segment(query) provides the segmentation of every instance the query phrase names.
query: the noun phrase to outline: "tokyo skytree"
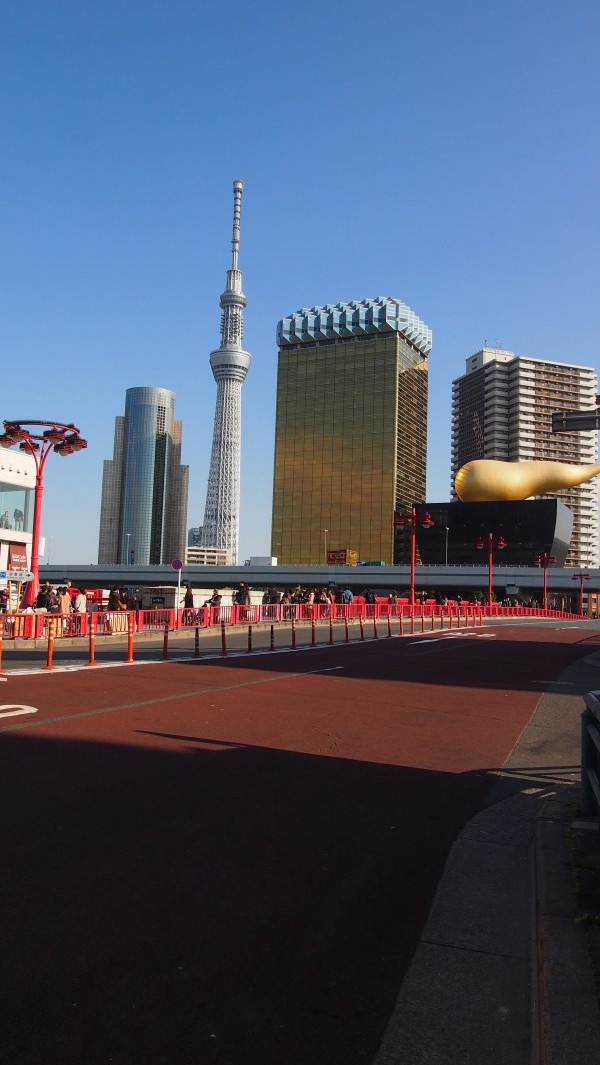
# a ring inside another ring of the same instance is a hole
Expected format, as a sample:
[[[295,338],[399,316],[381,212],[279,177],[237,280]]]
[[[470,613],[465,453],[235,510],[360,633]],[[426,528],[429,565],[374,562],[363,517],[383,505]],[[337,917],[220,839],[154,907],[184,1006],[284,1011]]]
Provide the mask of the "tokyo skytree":
[[[221,314],[221,343],[219,349],[210,353],[210,365],[217,384],[217,393],[212,445],[201,546],[222,548],[228,551],[230,564],[237,565],[239,526],[241,439],[241,389],[250,365],[251,355],[242,348],[243,330],[243,310],[247,301],[242,291],[242,272],[238,269],[241,205],[243,181],[236,179],[233,183],[234,197],[231,268],[227,272],[226,288],[220,298]]]

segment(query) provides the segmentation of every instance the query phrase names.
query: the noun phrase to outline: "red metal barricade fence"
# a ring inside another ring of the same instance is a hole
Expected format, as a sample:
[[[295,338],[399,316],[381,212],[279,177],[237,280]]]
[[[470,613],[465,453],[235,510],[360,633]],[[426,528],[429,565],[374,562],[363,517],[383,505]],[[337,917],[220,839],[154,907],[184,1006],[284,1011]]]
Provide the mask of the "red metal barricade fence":
[[[6,614],[0,615],[0,625],[2,625],[2,635],[4,639],[31,638],[34,634],[33,628],[34,614]]]
[[[481,618],[510,617],[535,617],[574,619],[580,616],[566,611],[546,610],[536,607],[489,605],[468,603],[439,605],[431,603],[416,603],[411,607],[408,602],[367,604],[355,602],[351,604],[327,603],[286,603],[282,604],[222,605],[218,607],[182,608],[178,610],[165,608],[116,612],[103,609],[86,614],[74,613],[62,615],[43,612],[0,614],[0,632],[5,640],[47,638],[50,621],[55,619],[54,638],[78,637],[112,635],[127,635],[131,618],[134,632],[162,632],[166,630],[209,628],[219,626],[274,624],[313,624],[317,622],[342,622],[384,619],[413,620],[423,631],[426,622],[432,625],[436,618],[449,627],[469,626]]]
[[[19,613],[0,615],[0,623],[3,627],[2,634],[4,639],[42,639],[47,637],[49,623],[52,619],[56,619],[54,638],[86,636],[88,628],[88,619],[89,615],[80,613],[61,614],[42,612]]]

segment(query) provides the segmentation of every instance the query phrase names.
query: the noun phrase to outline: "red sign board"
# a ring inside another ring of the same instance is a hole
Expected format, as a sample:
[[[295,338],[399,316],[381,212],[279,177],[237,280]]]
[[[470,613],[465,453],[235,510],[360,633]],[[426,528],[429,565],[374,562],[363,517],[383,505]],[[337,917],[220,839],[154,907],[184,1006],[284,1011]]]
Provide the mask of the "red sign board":
[[[24,571],[27,570],[27,560],[26,549],[23,544],[13,544],[11,542],[8,546],[8,569],[15,571],[20,570]]]

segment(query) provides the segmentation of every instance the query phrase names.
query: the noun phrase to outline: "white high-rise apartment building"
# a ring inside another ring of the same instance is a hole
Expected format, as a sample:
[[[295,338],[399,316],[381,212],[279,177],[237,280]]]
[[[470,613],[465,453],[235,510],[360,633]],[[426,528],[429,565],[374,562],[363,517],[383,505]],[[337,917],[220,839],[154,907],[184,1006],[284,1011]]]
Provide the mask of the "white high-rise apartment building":
[[[553,412],[596,409],[597,375],[593,368],[520,356],[504,350],[485,348],[466,359],[466,373],[452,383],[452,496],[455,500],[454,481],[457,472],[467,462],[480,458],[510,461],[548,460],[574,464],[590,464],[597,461],[597,435],[595,431],[552,433],[551,417]],[[573,532],[566,566],[598,567],[598,481],[594,480],[554,493],[573,513]]]

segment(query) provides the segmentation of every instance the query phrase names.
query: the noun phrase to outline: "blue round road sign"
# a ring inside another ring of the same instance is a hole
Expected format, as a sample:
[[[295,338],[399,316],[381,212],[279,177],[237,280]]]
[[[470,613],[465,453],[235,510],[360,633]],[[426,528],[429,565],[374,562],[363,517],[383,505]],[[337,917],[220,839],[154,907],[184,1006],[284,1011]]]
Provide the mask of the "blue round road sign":
[[[172,568],[175,570],[179,570],[181,569],[183,564],[181,559],[174,559],[171,564]]]

